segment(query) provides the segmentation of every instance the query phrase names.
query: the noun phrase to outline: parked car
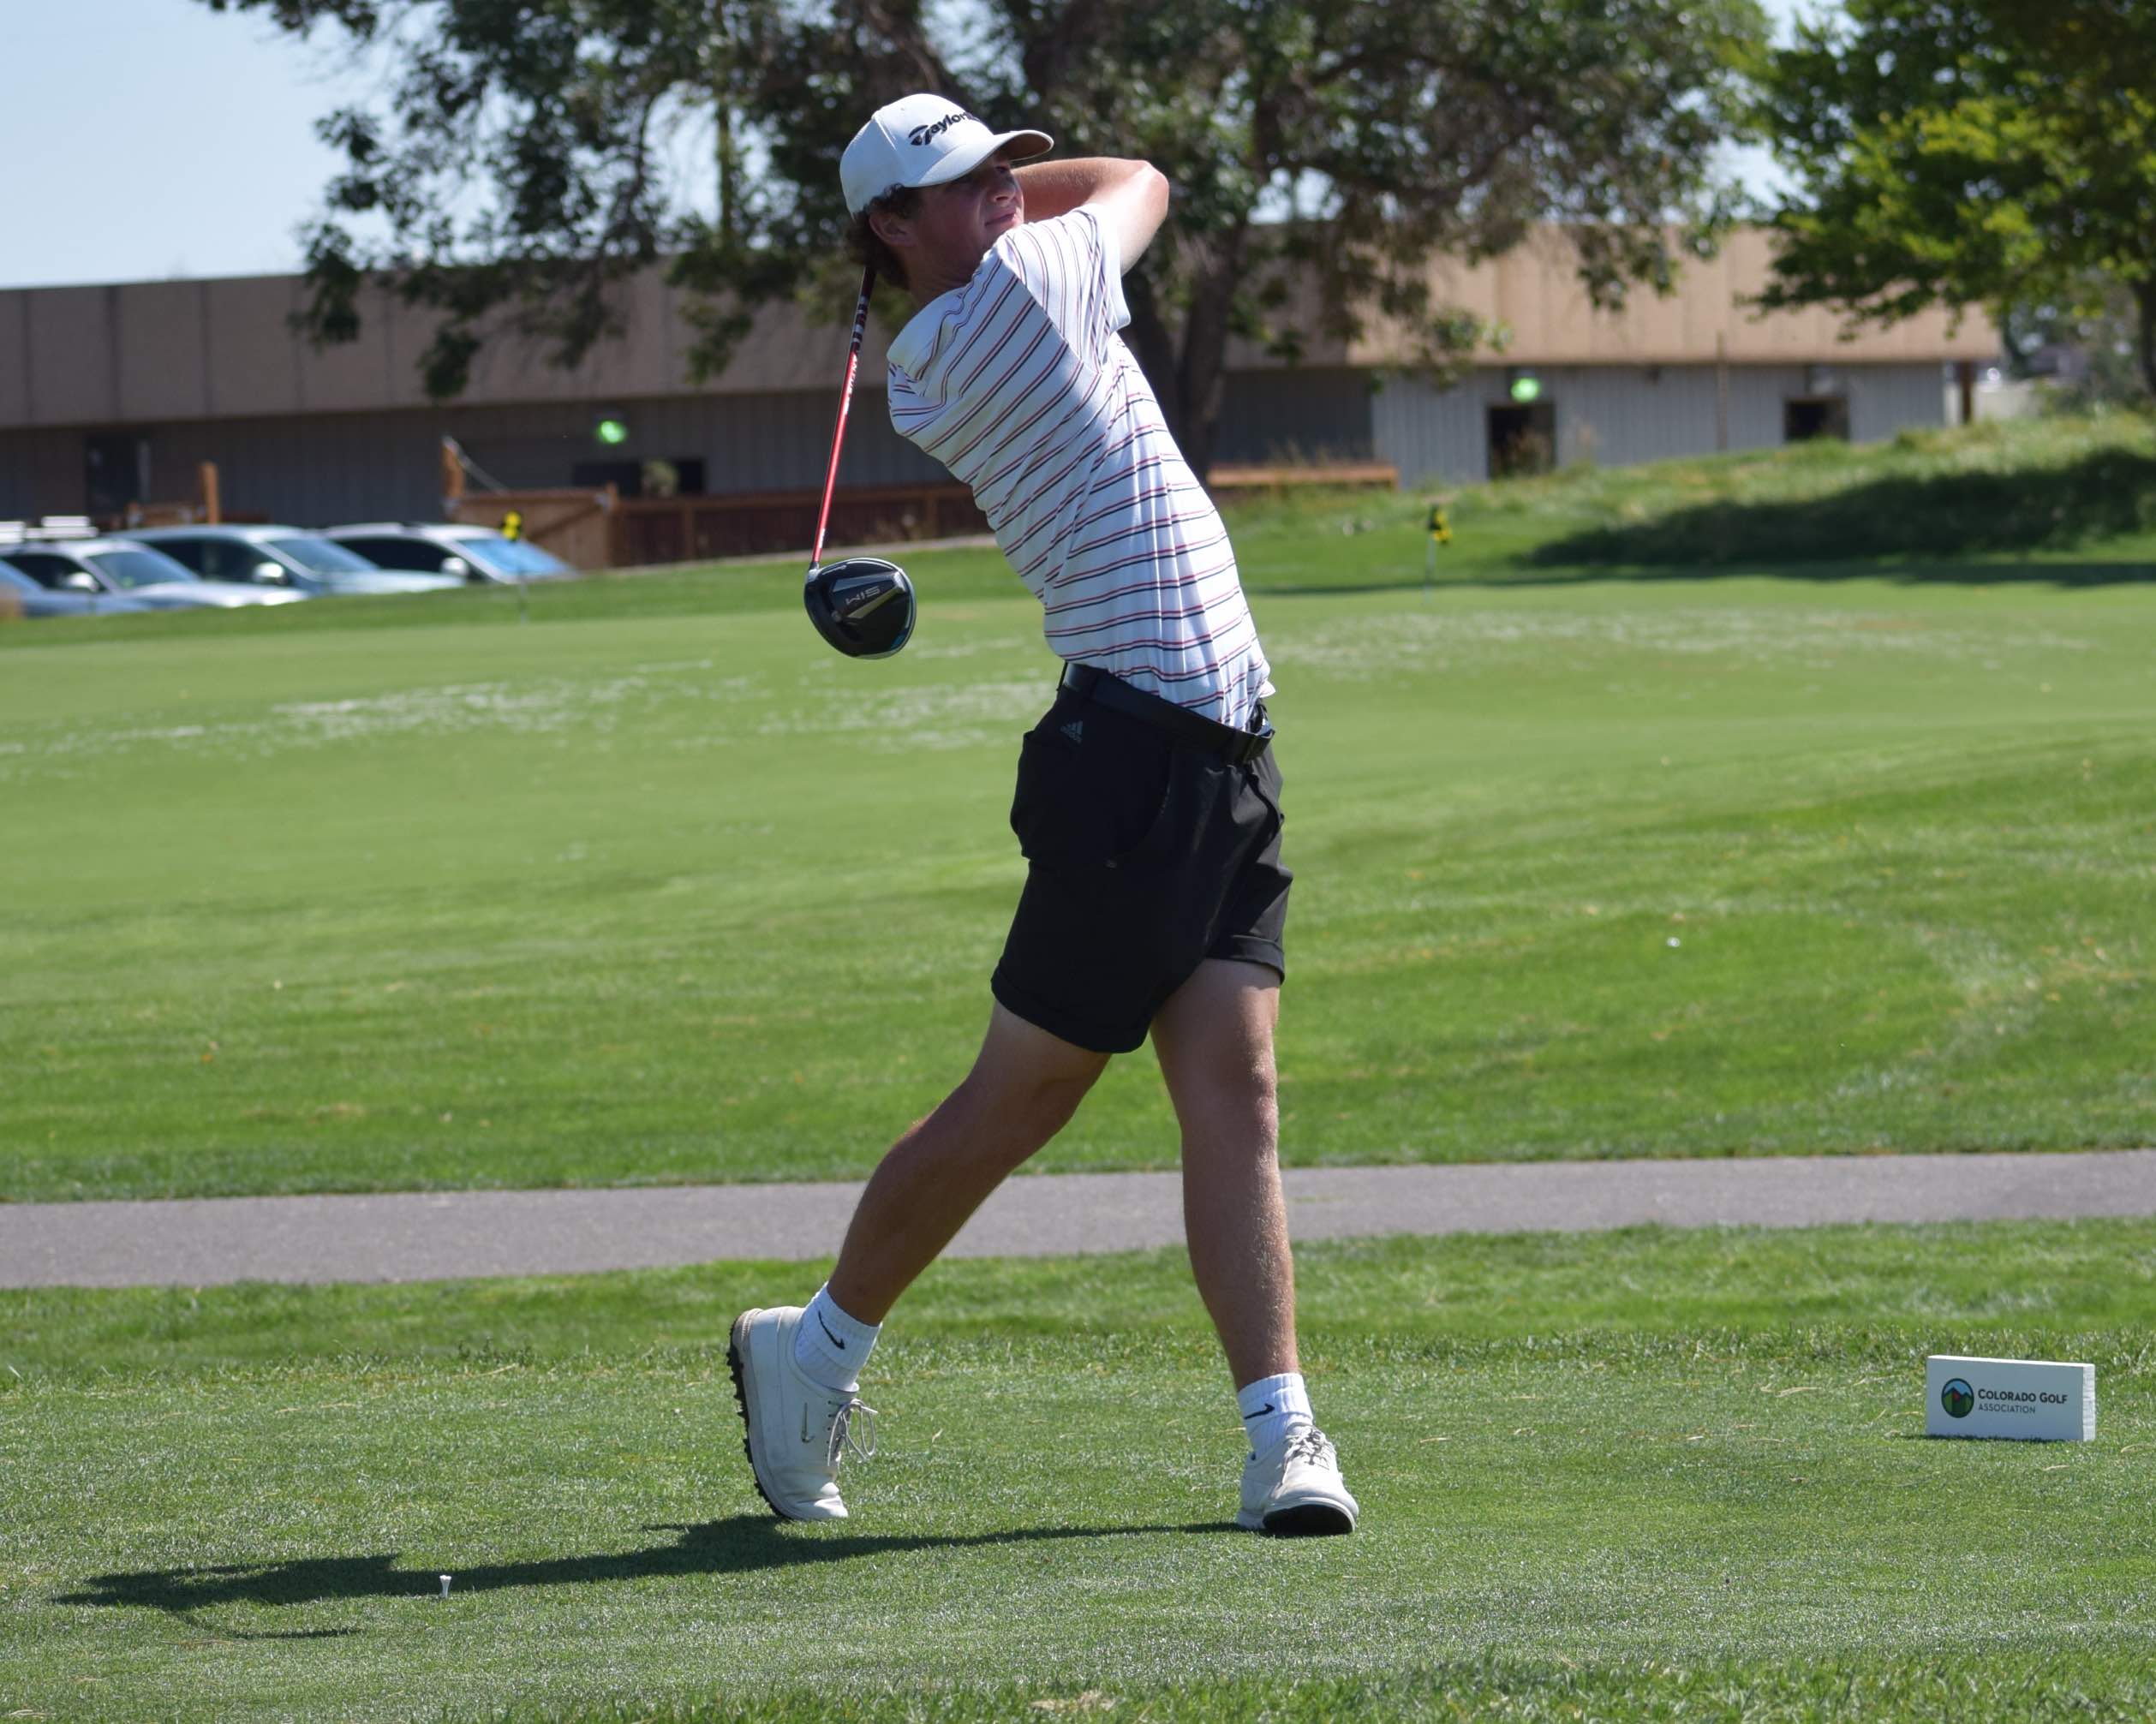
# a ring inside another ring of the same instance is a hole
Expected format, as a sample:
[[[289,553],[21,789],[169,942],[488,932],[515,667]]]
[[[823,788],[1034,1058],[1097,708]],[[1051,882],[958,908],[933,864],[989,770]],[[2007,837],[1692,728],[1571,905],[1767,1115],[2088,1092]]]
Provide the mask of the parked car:
[[[578,570],[529,540],[513,540],[492,528],[471,524],[414,522],[373,522],[325,528],[325,536],[356,552],[385,569],[438,573],[474,582],[508,582],[523,580],[574,578]]]
[[[445,589],[462,584],[457,578],[385,570],[359,553],[309,530],[284,525],[229,525],[145,528],[137,538],[176,558],[205,578],[319,596],[412,593]]]
[[[203,580],[185,565],[151,546],[131,539],[107,538],[0,545],[0,558],[48,592],[125,596],[145,608],[225,608],[290,603],[307,596],[302,593]]]
[[[4,552],[0,551],[0,618],[20,617],[31,619],[60,616],[104,615],[138,611],[151,608],[132,595],[71,589],[51,590],[4,560]]]

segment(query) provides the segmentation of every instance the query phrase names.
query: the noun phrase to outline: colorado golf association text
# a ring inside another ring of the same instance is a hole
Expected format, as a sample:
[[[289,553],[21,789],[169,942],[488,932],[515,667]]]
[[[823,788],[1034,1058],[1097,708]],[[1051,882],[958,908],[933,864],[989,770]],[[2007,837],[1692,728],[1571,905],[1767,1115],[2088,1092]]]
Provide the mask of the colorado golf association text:
[[[2069,1396],[2057,1393],[1999,1390],[1979,1387],[1974,1392],[1979,1405],[2002,1413],[2027,1411],[2039,1405],[2063,1405],[2068,1404]]]

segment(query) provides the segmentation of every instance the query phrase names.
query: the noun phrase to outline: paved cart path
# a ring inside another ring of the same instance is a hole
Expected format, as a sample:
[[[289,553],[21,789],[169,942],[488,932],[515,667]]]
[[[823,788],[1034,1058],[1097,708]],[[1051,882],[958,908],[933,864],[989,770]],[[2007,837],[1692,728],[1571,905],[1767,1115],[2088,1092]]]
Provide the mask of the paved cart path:
[[[738,1259],[828,1260],[861,1189],[856,1183],[436,1193],[0,1205],[0,1286],[207,1285],[248,1280],[287,1282],[389,1281],[599,1271]],[[1791,1226],[1842,1222],[2156,1215],[2156,1148],[2118,1152],[1611,1161],[1289,1170],[1285,1178],[1296,1238],[1608,1228],[1646,1223]],[[973,1256],[1100,1252],[1173,1244],[1182,1238],[1175,1174],[1030,1175],[1009,1181],[968,1224],[952,1250]]]

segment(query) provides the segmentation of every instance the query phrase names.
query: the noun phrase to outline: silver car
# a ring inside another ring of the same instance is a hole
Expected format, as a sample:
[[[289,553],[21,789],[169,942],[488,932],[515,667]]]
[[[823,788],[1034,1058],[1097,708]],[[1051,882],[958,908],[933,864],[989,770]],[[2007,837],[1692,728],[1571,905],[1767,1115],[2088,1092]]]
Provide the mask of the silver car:
[[[305,596],[301,593],[203,580],[186,566],[148,545],[120,537],[0,545],[0,558],[50,593],[122,597],[147,609],[229,608],[291,603]]]
[[[51,590],[5,560],[3,550],[0,550],[0,619],[39,618],[64,616],[122,614],[151,608],[130,595],[72,589]]]
[[[325,528],[323,535],[362,555],[385,569],[438,573],[471,582],[506,583],[526,580],[575,578],[578,570],[527,540],[512,540],[491,528],[462,523],[423,522],[373,522]]]
[[[417,593],[457,588],[463,582],[452,577],[383,570],[355,552],[307,529],[285,525],[229,525],[147,528],[135,536],[181,562],[204,578],[311,596],[332,596]]]

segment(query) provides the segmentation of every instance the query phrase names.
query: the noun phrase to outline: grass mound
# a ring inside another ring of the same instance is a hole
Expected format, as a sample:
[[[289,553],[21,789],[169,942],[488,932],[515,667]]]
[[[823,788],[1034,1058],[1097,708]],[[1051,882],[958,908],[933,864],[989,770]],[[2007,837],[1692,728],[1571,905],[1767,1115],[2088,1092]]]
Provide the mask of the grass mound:
[[[2081,550],[2156,532],[2156,438],[2147,420],[2117,414],[2099,419],[1979,424],[1962,431],[1907,431],[1884,445],[1857,447],[1830,440],[1809,444],[1770,460],[1729,456],[1715,462],[1674,463],[1657,470],[1652,489],[1612,480],[1580,482],[1564,499],[1574,510],[1604,516],[1600,523],[1550,535],[1533,548],[1529,560],[1538,568],[1613,564],[1653,568],[1860,562],[1884,558],[1950,560],[1986,555]]]

